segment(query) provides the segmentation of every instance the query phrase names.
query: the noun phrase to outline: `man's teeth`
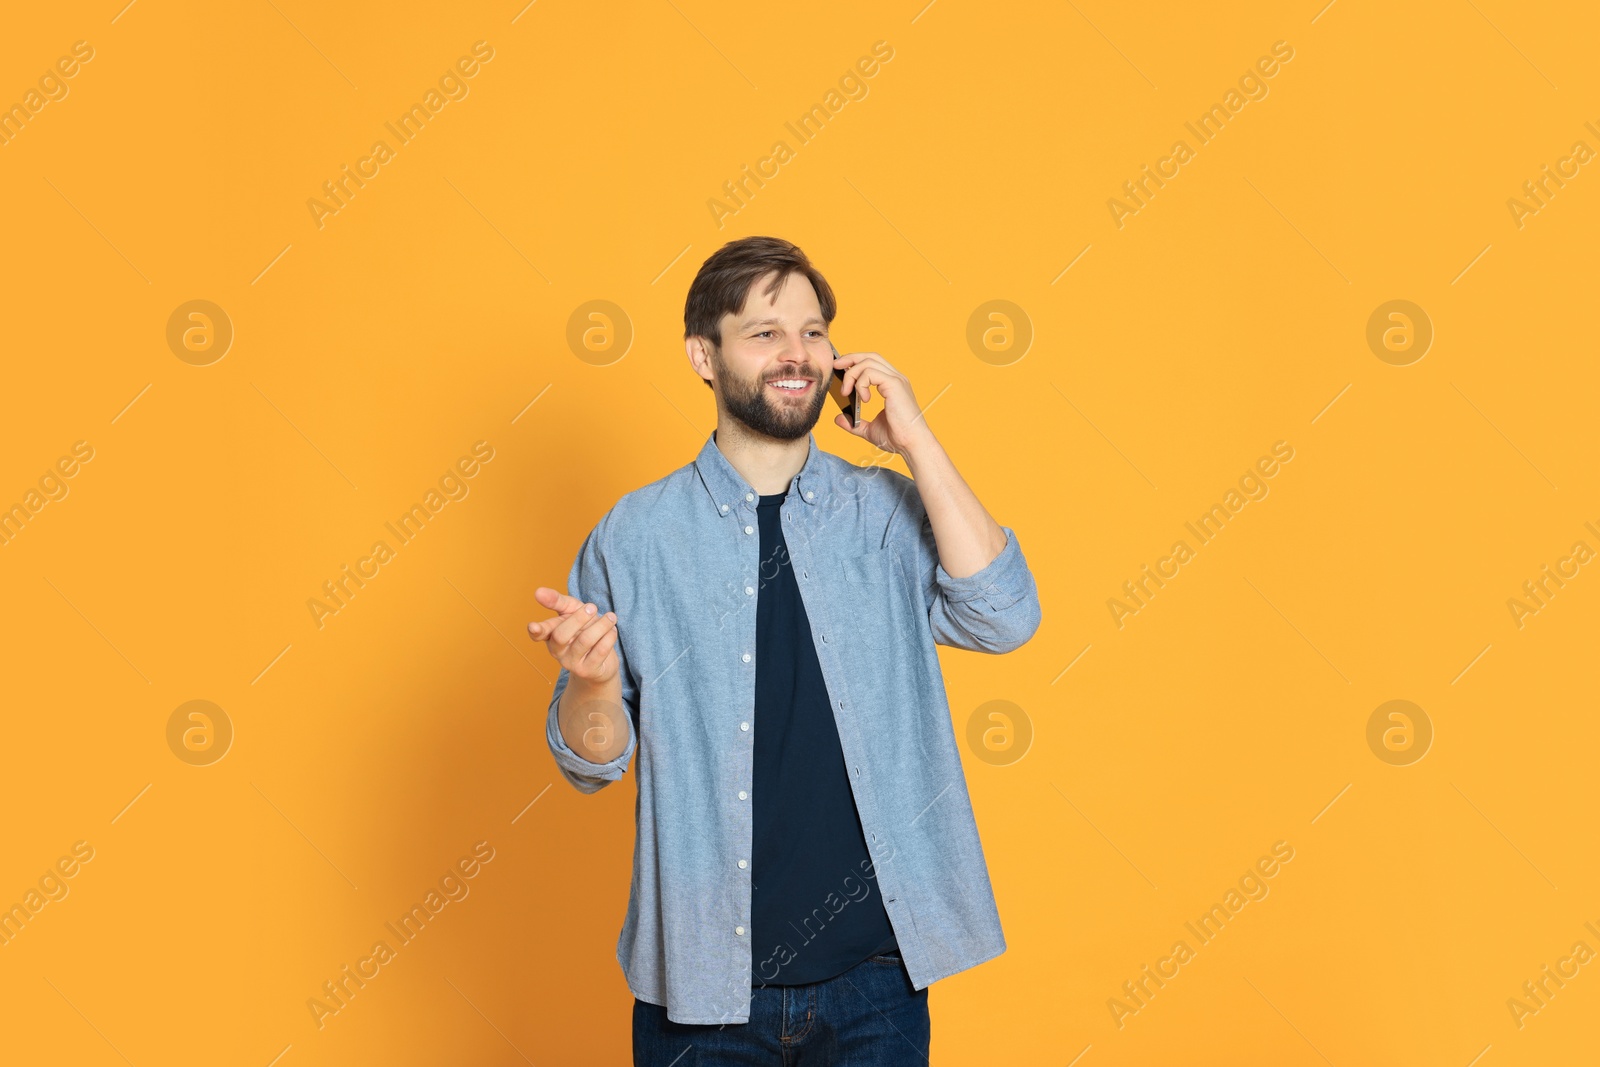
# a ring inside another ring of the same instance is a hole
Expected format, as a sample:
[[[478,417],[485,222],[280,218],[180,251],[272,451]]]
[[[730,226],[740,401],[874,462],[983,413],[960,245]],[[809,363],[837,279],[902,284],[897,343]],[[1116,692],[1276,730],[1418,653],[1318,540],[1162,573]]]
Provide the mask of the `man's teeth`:
[[[789,389],[795,391],[802,390],[808,386],[809,382],[804,380],[781,380],[772,383],[775,387]]]

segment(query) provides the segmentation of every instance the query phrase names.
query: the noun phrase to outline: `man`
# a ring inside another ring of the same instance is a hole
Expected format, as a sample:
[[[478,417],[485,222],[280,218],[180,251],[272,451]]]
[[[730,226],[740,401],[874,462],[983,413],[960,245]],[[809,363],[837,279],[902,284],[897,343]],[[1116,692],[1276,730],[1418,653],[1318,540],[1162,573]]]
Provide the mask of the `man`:
[[[997,525],[963,480],[922,416],[907,378],[877,352],[835,356],[828,334],[837,309],[833,290],[796,245],[771,237],[730,241],[702,264],[685,301],[685,352],[716,398],[718,425],[693,462],[621,498],[584,539],[563,593],[541,586],[535,598],[558,615],[528,626],[562,666],[548,710],[547,739],[563,777],[585,794],[620,779],[637,753],[638,802],[632,890],[616,954],[632,991],[635,1064],[926,1064],[930,1037],[927,985],[1004,952],[1006,948],[962,772],[935,644],[999,654],[1024,645],[1041,622],[1037,589],[1013,530]],[[883,412],[857,429],[842,412],[833,424],[905,459],[913,478],[879,467],[859,468],[817,447],[813,435],[835,367],[844,371],[844,396],[881,397]]]

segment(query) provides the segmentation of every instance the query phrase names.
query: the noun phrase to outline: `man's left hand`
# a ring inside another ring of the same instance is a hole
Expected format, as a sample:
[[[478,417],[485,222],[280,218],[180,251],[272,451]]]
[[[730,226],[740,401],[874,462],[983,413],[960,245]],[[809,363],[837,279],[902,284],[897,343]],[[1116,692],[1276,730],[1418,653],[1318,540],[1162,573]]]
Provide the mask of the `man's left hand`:
[[[852,425],[848,416],[841,412],[835,417],[835,425],[870,442],[881,450],[901,455],[933,435],[922,415],[908,380],[879,354],[873,351],[841,354],[832,365],[845,371],[841,389],[847,395],[854,391],[860,404],[866,403],[874,386],[884,401],[884,410],[876,417],[857,428]]]

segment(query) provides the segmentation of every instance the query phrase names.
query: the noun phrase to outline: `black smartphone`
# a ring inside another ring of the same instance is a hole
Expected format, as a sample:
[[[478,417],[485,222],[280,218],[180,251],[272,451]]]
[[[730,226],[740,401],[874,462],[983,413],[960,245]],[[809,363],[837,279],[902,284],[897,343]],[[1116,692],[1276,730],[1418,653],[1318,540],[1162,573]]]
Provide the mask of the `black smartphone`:
[[[853,392],[847,399],[842,390],[844,369],[835,368],[829,387],[830,394],[841,409],[850,419],[853,427],[859,428],[861,424],[861,416],[859,396]],[[839,358],[839,354],[830,339],[830,348],[835,359]]]

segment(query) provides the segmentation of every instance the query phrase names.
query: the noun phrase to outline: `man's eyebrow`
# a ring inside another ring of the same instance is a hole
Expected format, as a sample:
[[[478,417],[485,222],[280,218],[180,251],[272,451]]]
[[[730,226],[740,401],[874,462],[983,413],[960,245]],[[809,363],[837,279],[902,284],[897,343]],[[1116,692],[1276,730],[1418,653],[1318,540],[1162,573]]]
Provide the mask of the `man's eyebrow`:
[[[769,317],[761,319],[751,320],[741,323],[739,327],[741,331],[758,326],[784,325],[783,320]],[[812,316],[802,323],[802,327],[813,325],[826,325],[825,321],[819,316]]]

